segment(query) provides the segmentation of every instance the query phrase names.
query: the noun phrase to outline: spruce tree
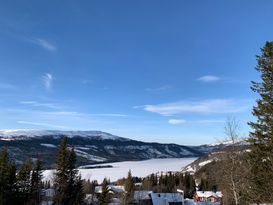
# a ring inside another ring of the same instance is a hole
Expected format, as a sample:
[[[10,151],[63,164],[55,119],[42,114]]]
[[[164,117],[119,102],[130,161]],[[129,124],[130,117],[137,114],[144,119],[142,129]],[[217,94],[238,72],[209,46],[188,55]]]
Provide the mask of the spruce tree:
[[[18,196],[21,204],[26,204],[30,201],[31,195],[31,180],[32,164],[32,160],[30,159],[23,163],[17,175],[17,182]]]
[[[125,192],[124,200],[125,204],[130,204],[132,202],[133,198],[134,185],[133,178],[131,172],[131,170],[129,170],[127,178],[125,182],[124,188],[126,193]]]
[[[59,151],[57,155],[57,165],[54,186],[56,193],[54,197],[54,204],[59,205],[78,205],[83,204],[83,203],[82,180],[78,174],[78,170],[76,168],[76,157],[73,146],[70,150],[67,146],[68,141],[67,137],[65,137],[62,142],[60,146]]]
[[[14,164],[9,158],[7,149],[3,148],[0,153],[0,205],[12,205],[19,204],[17,200],[16,178],[16,168]]]
[[[83,186],[81,178],[78,174],[78,170],[76,168],[76,155],[74,149],[74,147],[73,146],[69,152],[68,161],[68,184],[68,195],[70,196],[70,200],[69,204],[78,205],[83,204],[83,197],[84,199],[83,190]]]
[[[249,152],[249,163],[250,161],[252,175],[251,180],[251,191],[250,196],[255,196],[253,202],[260,203],[273,202],[273,196],[272,192],[273,182],[273,117],[273,42],[266,42],[265,46],[261,50],[262,54],[257,56],[257,63],[256,69],[260,74],[261,82],[252,82],[252,89],[255,93],[259,94],[259,98],[256,102],[257,104],[253,108],[252,114],[256,117],[256,121],[248,123],[252,129],[250,133],[250,137],[249,141],[251,146],[251,152]]]
[[[195,181],[193,177],[193,176],[188,173],[185,173],[184,180],[184,190],[185,198],[192,198],[195,192],[196,184],[195,186]]]
[[[54,186],[56,194],[55,193],[54,200],[54,204],[57,205],[64,205],[68,203],[69,196],[67,196],[68,188],[68,158],[67,141],[67,137],[65,137],[60,145],[60,147],[57,156],[57,160],[56,165],[57,163],[56,173],[54,181]]]
[[[42,187],[42,163],[40,159],[38,158],[32,171],[31,178],[31,197],[30,204],[32,204],[36,205],[40,204],[40,194]]]
[[[108,184],[109,184],[107,178],[104,178],[104,179],[102,183],[102,192],[99,198],[99,205],[107,205],[110,201],[109,197],[109,193]]]

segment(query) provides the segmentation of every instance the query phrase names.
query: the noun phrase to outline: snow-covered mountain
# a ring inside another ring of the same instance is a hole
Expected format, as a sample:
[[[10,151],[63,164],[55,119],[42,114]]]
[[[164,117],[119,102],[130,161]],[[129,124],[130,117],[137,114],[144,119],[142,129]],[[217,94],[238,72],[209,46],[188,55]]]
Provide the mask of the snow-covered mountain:
[[[110,162],[127,161],[142,160],[154,158],[170,158],[193,157],[201,156],[215,150],[219,146],[209,146],[205,145],[201,146],[188,146],[173,144],[150,143],[133,140],[126,138],[124,138],[100,131],[69,131],[47,130],[2,130],[0,133],[0,147],[8,147],[10,155],[15,160],[18,165],[22,164],[28,157],[35,158],[40,157],[44,162],[45,168],[54,167],[55,160],[58,147],[63,137],[65,136],[69,137],[69,145],[74,145],[77,158],[78,165],[101,163]]]
[[[53,136],[57,137],[62,136],[73,137],[77,136],[84,137],[92,137],[101,138],[102,140],[106,139],[119,140],[126,140],[126,138],[122,138],[105,132],[97,131],[70,131],[50,130],[40,130],[22,129],[19,129],[15,130],[0,130],[0,138],[8,140],[22,139],[27,138],[39,137],[48,136]]]

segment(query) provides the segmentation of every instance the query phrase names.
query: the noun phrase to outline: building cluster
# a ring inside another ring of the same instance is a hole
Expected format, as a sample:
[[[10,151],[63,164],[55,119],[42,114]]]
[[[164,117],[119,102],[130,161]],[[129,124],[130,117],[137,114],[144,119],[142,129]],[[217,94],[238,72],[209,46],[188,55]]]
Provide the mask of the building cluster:
[[[184,199],[183,191],[178,189],[176,193],[157,193],[152,191],[146,190],[135,190],[133,194],[133,199],[130,205],[206,205],[221,205],[223,196],[221,192],[205,191],[196,191],[194,195],[193,199]],[[124,186],[108,185],[108,193],[111,199],[111,203],[108,205],[118,205],[123,204],[123,198],[125,191]],[[102,186],[96,186],[94,194],[86,194],[85,199],[86,204],[93,205],[97,205],[99,198],[102,193]],[[41,194],[42,200],[41,205],[52,205],[53,203],[54,189],[50,188],[51,189],[43,189]]]

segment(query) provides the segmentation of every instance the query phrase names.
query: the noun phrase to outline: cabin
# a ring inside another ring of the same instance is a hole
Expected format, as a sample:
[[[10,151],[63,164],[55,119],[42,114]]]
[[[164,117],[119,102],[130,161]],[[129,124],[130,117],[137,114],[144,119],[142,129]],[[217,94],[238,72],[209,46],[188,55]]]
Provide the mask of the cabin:
[[[107,186],[109,193],[113,194],[118,193],[123,193],[125,191],[124,186],[109,185]],[[95,194],[100,195],[102,192],[102,186],[96,186],[95,189]]]
[[[134,190],[134,195],[133,204],[146,205],[152,205],[151,195],[152,191],[146,190],[136,190],[135,192]]]
[[[183,196],[181,193],[151,193],[152,204],[155,205],[184,205],[184,201]]]
[[[205,191],[196,191],[194,195],[194,202],[211,202],[219,204],[223,203],[222,202],[222,198],[223,196],[221,192]]]
[[[151,191],[145,190],[147,191],[140,190],[142,191],[135,191],[134,194],[134,200],[133,204],[142,205],[184,205],[184,199],[183,194],[179,193],[156,193]]]

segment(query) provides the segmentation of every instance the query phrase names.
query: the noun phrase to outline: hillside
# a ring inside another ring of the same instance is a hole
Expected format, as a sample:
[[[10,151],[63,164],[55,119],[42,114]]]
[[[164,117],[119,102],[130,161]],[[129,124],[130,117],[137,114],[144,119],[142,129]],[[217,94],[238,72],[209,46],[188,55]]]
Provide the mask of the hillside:
[[[77,156],[78,165],[93,164],[98,163],[142,160],[154,158],[172,158],[195,157],[204,155],[220,147],[218,146],[209,146],[205,145],[201,146],[188,146],[173,144],[149,143],[124,138],[100,131],[65,131],[43,130],[7,130],[5,131],[0,131],[0,147],[8,147],[11,158],[15,159],[17,165],[22,164],[28,157],[35,158],[39,157],[44,161],[44,165],[46,168],[50,168],[54,167],[55,158],[58,147],[63,137],[68,136],[70,145],[74,145]]]

